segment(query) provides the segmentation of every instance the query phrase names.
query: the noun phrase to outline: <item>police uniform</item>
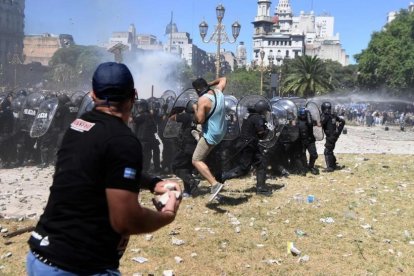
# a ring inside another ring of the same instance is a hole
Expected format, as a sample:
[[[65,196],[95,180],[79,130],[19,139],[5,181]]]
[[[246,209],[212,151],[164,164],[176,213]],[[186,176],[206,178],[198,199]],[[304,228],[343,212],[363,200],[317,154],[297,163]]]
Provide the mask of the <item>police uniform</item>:
[[[345,125],[345,120],[339,117],[335,114],[332,114],[327,112],[322,114],[321,123],[326,137],[324,153],[326,165],[326,171],[331,172],[336,169],[337,169],[336,158],[334,154],[334,149],[337,141]]]
[[[236,178],[245,175],[249,172],[252,165],[256,166],[256,174],[257,180],[256,187],[258,193],[265,193],[270,192],[265,188],[266,174],[266,159],[259,147],[259,140],[266,136],[268,130],[266,126],[266,122],[265,118],[254,110],[250,110],[250,113],[244,118],[239,138],[236,146],[240,151],[240,157],[238,157],[237,166],[223,174],[222,179],[224,181],[228,179]]]
[[[310,112],[306,110],[303,114],[298,116],[298,122],[299,134],[301,145],[301,151],[300,155],[301,161],[301,165],[304,166],[305,172],[308,168],[313,174],[318,174],[318,170],[314,167],[316,159],[318,158],[315,142],[316,140],[313,132],[313,128],[314,124]],[[307,161],[306,152],[307,150],[309,153],[309,162]]]
[[[154,172],[161,172],[160,163],[160,151],[159,146],[160,144],[155,135],[157,132],[157,126],[153,115],[148,111],[144,111],[134,118],[135,125],[136,129],[136,134],[143,146],[143,171],[148,172],[151,166],[151,159],[153,162],[154,168]]]
[[[121,235],[114,231],[109,220],[108,207],[104,190],[110,188],[139,192],[142,166],[141,144],[122,119],[99,111],[92,110],[73,122],[64,137],[62,145],[58,153],[58,157],[49,199],[44,212],[39,221],[28,242],[34,255],[47,264],[82,275],[93,274],[109,268],[118,268],[120,259],[127,245],[129,237]],[[63,232],[62,229],[71,229]]]
[[[196,126],[194,122],[193,115],[185,112],[176,115],[176,121],[181,123],[181,129],[180,134],[177,140],[177,152],[174,158],[172,165],[173,172],[183,181],[184,188],[184,192],[191,195],[197,187],[199,180],[196,180],[192,174],[193,169],[192,160],[192,156],[197,144],[197,142],[193,136],[192,137],[191,131],[195,129]]]

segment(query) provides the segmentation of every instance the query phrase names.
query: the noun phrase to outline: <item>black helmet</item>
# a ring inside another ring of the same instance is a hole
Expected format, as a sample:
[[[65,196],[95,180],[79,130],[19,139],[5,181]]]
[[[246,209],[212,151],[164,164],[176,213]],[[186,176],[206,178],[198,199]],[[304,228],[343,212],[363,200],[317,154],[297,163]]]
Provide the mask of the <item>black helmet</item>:
[[[304,118],[306,118],[306,108],[304,107],[300,107],[298,110],[298,116],[303,119]]]
[[[331,109],[332,107],[330,102],[323,102],[321,106],[321,109],[322,113],[327,114],[331,113]]]
[[[58,95],[58,100],[60,104],[65,104],[71,101],[71,100],[67,94],[63,93],[63,94]]]
[[[270,108],[268,103],[264,100],[260,100],[254,105],[254,109],[257,113],[262,114],[267,111],[270,111]]]
[[[147,100],[141,99],[140,98],[137,102],[137,112],[140,113],[146,112],[149,111],[149,106]]]
[[[27,106],[30,108],[37,109],[40,105],[40,104],[44,99],[45,101],[45,97],[44,95],[40,93],[35,92],[30,94],[27,97]]]

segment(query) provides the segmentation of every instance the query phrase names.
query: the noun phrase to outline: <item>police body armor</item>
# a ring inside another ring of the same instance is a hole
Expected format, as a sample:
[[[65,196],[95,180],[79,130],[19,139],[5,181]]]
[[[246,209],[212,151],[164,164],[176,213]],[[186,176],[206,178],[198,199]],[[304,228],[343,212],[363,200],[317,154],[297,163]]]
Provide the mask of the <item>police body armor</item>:
[[[237,118],[240,130],[241,133],[243,125],[246,121],[245,120],[249,115],[254,107],[259,102],[266,104],[266,110],[263,110],[262,115],[266,123],[267,130],[266,135],[259,140],[259,144],[264,147],[269,147],[269,142],[273,139],[275,135],[275,131],[273,115],[271,109],[270,101],[265,98],[265,97],[257,95],[249,95],[244,97],[238,102],[236,110],[237,112]]]

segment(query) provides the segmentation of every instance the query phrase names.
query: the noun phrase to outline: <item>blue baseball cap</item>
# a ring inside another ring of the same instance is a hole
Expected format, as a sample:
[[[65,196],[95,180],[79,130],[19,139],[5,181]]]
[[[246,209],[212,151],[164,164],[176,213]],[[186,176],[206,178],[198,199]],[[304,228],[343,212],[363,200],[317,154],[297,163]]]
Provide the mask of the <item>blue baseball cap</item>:
[[[110,101],[119,102],[131,97],[135,93],[134,86],[134,81],[131,72],[125,64],[113,62],[106,62],[100,64],[95,71],[93,75],[92,82],[92,87],[95,94],[97,98]]]

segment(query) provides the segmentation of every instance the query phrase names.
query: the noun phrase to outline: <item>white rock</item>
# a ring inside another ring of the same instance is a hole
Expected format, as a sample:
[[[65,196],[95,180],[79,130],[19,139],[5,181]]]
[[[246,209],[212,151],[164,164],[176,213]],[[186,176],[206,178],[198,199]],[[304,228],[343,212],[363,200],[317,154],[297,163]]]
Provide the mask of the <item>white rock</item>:
[[[174,276],[175,275],[173,271],[174,270],[164,270],[162,275],[165,276]]]
[[[148,262],[148,259],[144,257],[136,257],[132,258],[132,260],[139,263],[143,263]]]
[[[177,264],[184,262],[183,261],[183,259],[181,257],[177,256],[175,256],[174,259]]]
[[[179,246],[185,244],[185,241],[178,239],[174,237],[172,237],[172,244],[175,245]]]

